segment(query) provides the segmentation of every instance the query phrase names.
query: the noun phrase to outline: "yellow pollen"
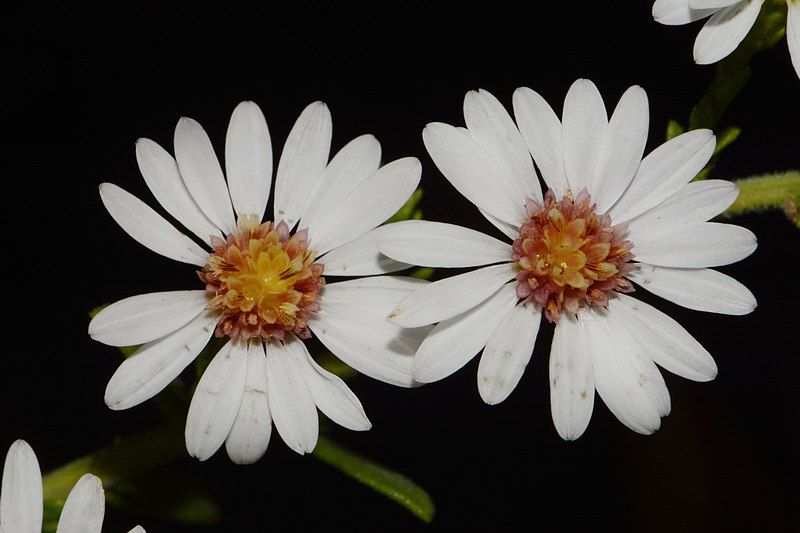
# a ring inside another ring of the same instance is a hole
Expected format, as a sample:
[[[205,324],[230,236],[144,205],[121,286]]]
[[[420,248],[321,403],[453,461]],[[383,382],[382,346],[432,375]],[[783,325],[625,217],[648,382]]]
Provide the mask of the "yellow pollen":
[[[223,311],[217,329],[217,335],[245,339],[257,337],[282,339],[286,331],[291,331],[304,338],[308,337],[307,321],[310,315],[318,309],[319,291],[324,282],[322,265],[314,262],[316,252],[308,249],[306,231],[301,231],[290,237],[287,225],[283,221],[276,225],[269,222],[261,224],[253,218],[243,217],[239,220],[237,233],[228,236],[226,242],[219,239],[213,243],[214,249],[200,275],[208,291],[213,293],[209,307]]]
[[[620,238],[621,231],[616,231],[607,215],[598,215],[585,190],[573,198],[569,192],[558,202],[551,190],[546,193],[544,206],[529,200],[527,204],[529,219],[520,227],[520,236],[514,243],[514,257],[518,264],[517,293],[520,298],[530,296],[545,308],[547,319],[556,321],[562,308],[575,312],[583,304],[603,305],[607,304],[607,295],[611,290],[632,291],[631,283],[621,277],[631,269],[627,264],[633,257],[630,253],[631,243]]]

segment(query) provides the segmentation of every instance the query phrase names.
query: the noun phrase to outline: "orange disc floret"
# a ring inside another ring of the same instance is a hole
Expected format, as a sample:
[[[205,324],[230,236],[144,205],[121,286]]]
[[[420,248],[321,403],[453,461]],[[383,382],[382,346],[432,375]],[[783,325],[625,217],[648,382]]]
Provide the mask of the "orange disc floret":
[[[582,305],[607,306],[610,291],[633,292],[633,286],[624,276],[632,270],[631,243],[623,239],[627,225],[612,226],[609,215],[598,215],[588,192],[584,189],[573,199],[569,192],[558,202],[551,189],[544,195],[544,206],[530,199],[525,203],[530,218],[521,226],[519,236],[513,244],[513,256],[518,265],[517,282],[517,297],[522,298],[530,297],[542,306],[546,317],[550,322],[557,322],[563,309],[574,315]]]
[[[301,338],[309,338],[308,319],[319,309],[320,291],[325,282],[323,275],[324,265],[315,262],[316,252],[308,249],[308,230],[301,230],[290,236],[289,227],[284,221],[275,224],[271,222],[260,223],[253,217],[239,217],[237,233],[228,235],[226,239],[212,238],[213,251],[199,275],[211,297],[207,308],[222,311],[216,330],[216,336],[244,340],[254,337],[283,340],[286,331],[291,331]]]

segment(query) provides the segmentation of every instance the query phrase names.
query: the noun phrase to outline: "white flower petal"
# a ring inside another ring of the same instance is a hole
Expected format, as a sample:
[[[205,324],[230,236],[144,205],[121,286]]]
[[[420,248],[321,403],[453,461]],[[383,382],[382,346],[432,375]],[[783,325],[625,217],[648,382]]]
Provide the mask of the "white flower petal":
[[[483,211],[480,211],[483,216],[493,225],[498,229],[512,241],[516,239],[519,235],[519,227],[513,225],[503,221]]]
[[[730,6],[737,3],[742,0],[689,0],[689,4],[692,9],[718,9]]]
[[[317,228],[321,226],[320,222],[345,199],[347,195],[378,170],[381,157],[381,145],[373,135],[363,135],[346,144],[332,159],[325,168],[313,197],[308,201],[299,227]]]
[[[157,200],[174,218],[204,242],[210,245],[210,236],[221,237],[221,232],[203,213],[189,193],[180,174],[176,161],[165,149],[150,139],[141,138],[136,141],[136,156],[140,171],[146,183]]]
[[[670,25],[681,25],[696,21],[711,15],[718,9],[693,9],[689,4],[689,0],[656,0],[653,5],[652,14],[655,20],[661,24]],[[731,2],[735,2],[739,0],[725,0]]]
[[[609,211],[613,223],[618,224],[629,220],[655,207],[677,192],[697,175],[705,166],[713,154],[716,144],[716,138],[710,130],[701,129],[690,131],[680,135],[659,146],[644,158],[633,180],[621,197]]]
[[[324,103],[318,101],[307,106],[300,115],[286,140],[277,169],[274,196],[274,221],[284,220],[291,228],[302,217],[308,198],[313,195],[328,162],[332,133],[332,122],[329,109]]]
[[[400,209],[417,187],[421,176],[421,163],[415,158],[409,157],[394,161],[384,166],[350,192],[345,198],[317,219],[316,226],[310,228],[310,238],[314,248],[320,255],[360,237],[384,222]]]
[[[133,346],[158,339],[173,332],[182,327],[200,314],[208,303],[208,297],[205,290],[194,290],[190,291],[176,291],[152,293],[134,296],[121,300],[102,309],[90,322],[88,332],[93,339],[112,346]]]
[[[102,183],[99,188],[102,201],[108,211],[121,228],[135,240],[146,247],[159,254],[174,260],[200,266],[205,264],[208,254],[193,241],[179,231],[151,208],[130,193],[111,183]]]
[[[228,190],[220,165],[208,135],[199,123],[190,118],[182,117],[175,128],[174,145],[176,160],[183,180],[191,196],[210,221],[226,233],[234,233],[237,228]]]
[[[401,262],[428,267],[464,267],[481,266],[499,262],[507,262],[511,260],[512,252],[510,245],[477,231],[451,224],[418,220],[409,220],[388,225],[378,245],[379,250],[385,255]]]
[[[199,381],[192,398],[186,419],[185,436],[187,451],[191,456],[203,461],[211,457],[222,445],[230,433],[242,403],[248,367],[248,351],[245,344],[231,340],[214,356]]]
[[[733,315],[743,315],[752,312],[757,306],[756,300],[752,293],[742,284],[729,276],[710,269],[681,269],[662,267],[640,263],[627,277],[645,289],[676,304],[695,310]]]
[[[665,382],[659,370],[648,353],[646,347],[642,346],[630,332],[632,325],[627,322],[619,315],[607,312],[602,314],[602,320],[606,327],[606,333],[619,347],[617,354],[625,354],[637,377],[637,384],[639,388],[655,407],[660,417],[669,415],[671,408],[671,398]]]
[[[553,190],[557,198],[561,198],[569,187],[564,166],[562,142],[562,126],[558,117],[547,102],[537,92],[525,87],[517,89],[513,96],[513,105],[517,125],[527,145],[529,150],[540,170],[545,183]]]
[[[734,202],[739,193],[738,187],[731,182],[723,180],[703,180],[689,183],[668,199],[654,208],[633,219],[628,228],[628,238],[635,242],[640,235],[644,235],[659,230],[666,225],[675,226],[685,224],[695,224],[705,222],[722,212]]]
[[[2,487],[0,491],[0,522],[7,533],[41,533],[43,510],[43,493],[41,472],[36,455],[28,443],[22,440],[17,440],[11,446],[6,457],[2,477]]]
[[[507,223],[518,226],[526,219],[525,198],[520,196],[513,184],[481,146],[472,138],[468,132],[443,123],[432,123],[427,125],[423,131],[423,141],[436,166],[454,187],[464,196],[481,210]]]
[[[415,384],[411,374],[413,358],[420,344],[431,328],[406,329],[387,322],[386,315],[406,296],[429,282],[397,276],[381,276],[336,283],[326,284],[323,294],[323,305],[308,325],[312,331],[328,349],[348,365],[371,377],[394,385],[410,387]]]
[[[101,533],[105,512],[105,503],[104,492],[101,480],[92,474],[85,474],[79,480],[68,495],[59,520],[56,533]]]
[[[717,375],[717,367],[711,355],[681,326],[673,319],[649,305],[629,296],[617,293],[609,304],[609,312],[613,313],[629,325],[628,331],[645,351],[658,365],[675,374],[694,381],[710,381]]]
[[[622,96],[609,121],[596,162],[593,180],[589,189],[592,194],[592,200],[598,205],[598,212],[605,213],[620,197],[631,182],[642,160],[649,129],[649,113],[647,93],[640,86],[632,86]]]
[[[634,431],[641,434],[651,434],[660,428],[660,412],[643,385],[647,383],[630,357],[636,352],[626,335],[612,327],[612,322],[605,317],[603,312],[584,310],[578,318],[586,323],[584,344],[591,357],[595,380],[595,387],[599,395],[609,409],[621,422]]]
[[[761,9],[764,0],[743,0],[718,11],[711,17],[698,34],[695,43],[693,52],[696,63],[701,64],[709,64],[719,61],[731,53],[744,39],[752,27]]]
[[[396,261],[382,254],[378,248],[378,243],[391,229],[394,224],[388,224],[374,229],[358,238],[351,241],[328,252],[319,261],[325,265],[324,276],[366,276],[394,272],[408,268],[412,265]]]
[[[790,0],[788,4],[787,21],[786,36],[792,63],[799,78],[800,76],[800,2],[796,0]]]
[[[478,369],[478,388],[482,399],[489,405],[495,405],[505,400],[518,384],[531,357],[541,321],[541,308],[528,299],[519,303],[510,310],[495,329],[488,341],[481,357]]]
[[[295,353],[303,349],[301,341],[292,335],[287,343],[271,341],[266,344],[266,369],[269,406],[276,428],[282,438],[291,449],[300,454],[310,453],[315,448],[318,437],[318,417],[316,407],[304,378],[302,368],[297,360]]]
[[[473,308],[491,296],[515,275],[514,266],[511,262],[482,268],[459,275],[450,277],[424,286],[401,301],[388,316],[390,322],[406,327],[416,327],[431,324],[452,318]]]
[[[225,148],[225,157],[226,173],[231,200],[237,214],[244,215],[255,215],[259,221],[263,219],[270,193],[272,173],[272,148],[267,123],[261,110],[254,102],[246,101],[240,103],[234,110],[228,127]]]
[[[464,116],[469,133],[491,157],[504,174],[513,184],[520,196],[533,199],[542,204],[543,199],[541,189],[529,152],[519,131],[504,106],[489,92],[482,89],[478,91],[471,91],[466,94],[464,102]]]
[[[218,313],[204,312],[182,328],[167,336],[142,346],[121,364],[108,383],[105,393],[105,402],[112,410],[123,410],[139,404],[151,398],[157,394],[181,373],[198,355],[213,334],[218,317]]]
[[[339,377],[327,371],[318,365],[313,359],[302,342],[297,342],[293,355],[302,368],[302,372],[311,395],[318,409],[334,422],[346,428],[356,431],[364,431],[370,429],[371,425],[359,400],[355,395]]]
[[[729,224],[707,222],[699,224],[690,224],[673,227],[669,225],[665,226],[658,231],[637,235],[632,252],[636,260],[661,266],[684,268],[702,268],[726,265],[742,260],[754,252],[757,246],[756,236],[749,229]]]
[[[590,353],[586,345],[587,335],[587,322],[565,313],[556,324],[550,352],[549,369],[551,416],[558,433],[562,439],[570,441],[579,438],[588,426],[594,406],[594,375]]]
[[[418,350],[414,362],[414,379],[422,383],[431,383],[442,379],[452,374],[462,367],[484,347],[499,324],[514,306],[517,300],[514,283],[509,283],[480,304],[457,316],[439,323],[424,340]]]
[[[266,379],[266,360],[263,344],[259,341],[251,341],[247,353],[247,373],[244,391],[238,413],[228,436],[225,442],[228,455],[233,462],[239,464],[252,464],[262,457],[266,451],[271,436],[272,422],[268,399],[268,385]]]
[[[568,182],[573,193],[577,194],[584,188],[589,188],[593,180],[596,164],[608,126],[607,114],[602,97],[594,83],[585,79],[580,79],[572,84],[565,98],[562,121],[562,137],[564,164]]]

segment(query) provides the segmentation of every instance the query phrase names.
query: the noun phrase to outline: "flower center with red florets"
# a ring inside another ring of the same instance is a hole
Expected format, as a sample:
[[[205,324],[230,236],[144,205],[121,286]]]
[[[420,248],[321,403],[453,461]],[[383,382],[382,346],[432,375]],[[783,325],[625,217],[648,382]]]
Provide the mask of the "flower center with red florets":
[[[309,338],[308,319],[319,309],[320,291],[325,282],[323,275],[324,265],[315,262],[316,252],[308,249],[308,230],[301,230],[290,236],[289,228],[283,220],[277,224],[270,222],[259,223],[254,217],[239,217],[238,232],[227,236],[226,240],[212,238],[213,251],[199,275],[211,297],[207,308],[222,311],[216,330],[216,336],[244,340],[255,337],[282,340],[287,331],[294,332],[299,338]]]
[[[551,322],[557,322],[563,310],[575,314],[582,305],[607,306],[610,291],[633,292],[633,286],[624,276],[632,270],[632,243],[623,239],[627,225],[612,226],[609,215],[598,215],[588,193],[584,188],[574,200],[569,192],[558,202],[551,189],[544,196],[544,206],[530,199],[525,203],[530,218],[521,226],[519,236],[513,244],[513,256],[518,265],[517,282],[517,294],[520,299],[530,297],[544,308],[545,317]]]

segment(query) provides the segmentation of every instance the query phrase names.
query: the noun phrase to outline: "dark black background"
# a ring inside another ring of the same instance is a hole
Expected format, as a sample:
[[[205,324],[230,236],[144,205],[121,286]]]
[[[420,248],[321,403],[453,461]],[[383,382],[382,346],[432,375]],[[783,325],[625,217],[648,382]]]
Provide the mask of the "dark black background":
[[[412,154],[422,159],[425,217],[495,231],[442,178],[423,149],[420,131],[429,120],[462,125],[461,104],[467,89],[487,88],[509,107],[513,89],[530,85],[559,109],[570,83],[580,76],[595,80],[611,108],[627,86],[640,83],[649,93],[651,106],[650,150],[661,142],[668,118],[684,120],[714,72],[691,62],[691,45],[699,26],[668,28],[652,22],[649,3],[536,3],[529,13],[493,4],[437,11],[408,4],[287,10],[270,8],[165,8],[144,3],[79,12],[41,8],[5,16],[3,123],[4,280],[6,343],[0,362],[0,449],[21,436],[33,444],[44,470],[159,421],[153,402],[122,413],[109,411],[102,402],[104,386],[121,359],[114,349],[89,341],[87,311],[95,305],[144,292],[194,287],[193,270],[147,251],[124,234],[101,207],[97,184],[111,180],[155,205],[136,168],[134,139],[145,135],[171,149],[172,130],[181,114],[203,123],[221,154],[230,113],[241,99],[256,100],[267,117],[276,155],[297,114],[311,101],[323,99],[333,112],[335,150],[360,133],[374,133],[382,143],[385,161]],[[511,398],[497,407],[484,406],[476,391],[476,361],[449,379],[417,390],[399,389],[361,377],[351,383],[374,424],[370,433],[335,432],[334,437],[354,449],[404,473],[428,489],[439,506],[433,528],[497,530],[525,523],[530,529],[608,527],[620,530],[717,530],[771,528],[796,522],[798,355],[798,232],[778,212],[736,220],[759,235],[759,250],[742,263],[722,269],[748,285],[759,299],[759,308],[748,317],[728,317],[688,311],[644,295],[680,321],[714,354],[721,371],[714,382],[700,385],[666,374],[674,410],[654,436],[639,437],[616,421],[598,399],[587,434],[573,444],[560,441],[550,419],[546,362],[551,332],[545,327],[528,370]],[[314,459],[293,454],[275,434],[265,457],[254,466],[234,466],[222,451],[206,463],[183,460],[219,497],[226,520],[221,532],[343,527],[361,530],[424,528],[405,511]],[[800,87],[783,42],[754,60],[754,77],[722,121],[743,127],[741,139],[725,153],[713,175],[725,179],[799,166]],[[118,532],[139,522],[156,532],[184,529],[108,509],[105,529]]]

